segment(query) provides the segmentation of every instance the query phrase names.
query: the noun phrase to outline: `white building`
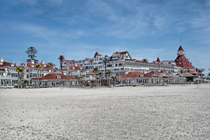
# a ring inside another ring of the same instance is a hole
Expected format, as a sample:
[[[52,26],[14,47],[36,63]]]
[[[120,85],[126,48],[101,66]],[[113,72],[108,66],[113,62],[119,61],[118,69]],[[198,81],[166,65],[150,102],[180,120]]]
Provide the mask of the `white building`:
[[[113,74],[113,76],[124,75],[130,72],[141,72],[148,73],[148,72],[161,69],[166,70],[172,73],[176,73],[178,72],[180,68],[173,64],[169,65],[167,65],[164,63],[142,63],[142,61],[134,59],[132,59],[132,58],[128,51],[123,51],[125,52],[116,52],[111,55],[113,56],[108,57],[106,54],[103,58],[102,55],[97,52],[95,54],[93,58],[87,58],[83,60],[64,60],[63,63],[64,68],[66,66],[76,65],[80,66],[85,69],[90,71],[94,69],[94,68],[98,68],[99,70],[100,71],[104,73],[105,71],[105,66],[103,62],[104,59],[108,59],[109,61],[109,63],[107,63],[106,68],[107,71],[111,71]]]
[[[16,62],[14,65],[12,62],[7,62],[2,59],[4,58],[0,58],[0,86],[15,86],[13,85],[18,84],[18,72],[16,72],[16,68],[18,67]]]

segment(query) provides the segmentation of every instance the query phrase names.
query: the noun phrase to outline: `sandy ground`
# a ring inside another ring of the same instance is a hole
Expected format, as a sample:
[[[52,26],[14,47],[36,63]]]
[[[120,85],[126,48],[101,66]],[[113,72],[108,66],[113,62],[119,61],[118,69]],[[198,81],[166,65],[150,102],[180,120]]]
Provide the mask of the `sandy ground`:
[[[0,139],[4,140],[21,139],[49,139],[53,140],[74,139],[87,139],[91,140],[100,139],[107,140],[130,139],[135,140],[145,139],[162,140],[166,139],[177,140],[210,140],[210,84],[203,84],[201,85],[176,85],[153,87],[126,87],[108,88],[86,89],[66,88],[62,89],[58,88],[34,89],[0,89]]]

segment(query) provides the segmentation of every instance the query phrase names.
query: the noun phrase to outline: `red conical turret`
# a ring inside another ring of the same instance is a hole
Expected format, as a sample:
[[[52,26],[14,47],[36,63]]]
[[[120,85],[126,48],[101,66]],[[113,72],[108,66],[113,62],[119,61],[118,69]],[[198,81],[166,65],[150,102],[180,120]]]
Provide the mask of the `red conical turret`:
[[[178,55],[176,59],[175,60],[177,67],[188,68],[194,68],[192,65],[184,55],[185,55],[184,49],[183,49],[181,45],[178,50],[177,56]]]

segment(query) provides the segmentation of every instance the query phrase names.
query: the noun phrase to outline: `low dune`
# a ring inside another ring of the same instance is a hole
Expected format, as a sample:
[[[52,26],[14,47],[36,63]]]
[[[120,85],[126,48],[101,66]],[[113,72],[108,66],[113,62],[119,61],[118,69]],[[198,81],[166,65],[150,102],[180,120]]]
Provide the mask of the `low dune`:
[[[4,140],[21,139],[48,139],[52,140],[75,139],[87,139],[92,140],[97,139],[101,140],[126,139],[136,140],[143,139],[157,139],[162,140],[166,139],[183,140],[204,140],[210,139],[210,84],[201,84],[197,85],[173,85],[165,86],[143,87],[123,87],[82,89],[76,88],[51,88],[29,89],[0,89],[0,139]]]

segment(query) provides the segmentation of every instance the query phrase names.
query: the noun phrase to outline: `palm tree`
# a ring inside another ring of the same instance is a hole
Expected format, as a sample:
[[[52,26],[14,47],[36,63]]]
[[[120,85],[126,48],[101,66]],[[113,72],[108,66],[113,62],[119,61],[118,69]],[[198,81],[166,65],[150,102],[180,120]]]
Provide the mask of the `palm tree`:
[[[148,63],[148,61],[145,57],[143,60],[142,58],[142,63]]]
[[[98,68],[94,68],[93,71],[93,72],[97,74],[99,72]]]
[[[22,89],[22,80],[25,72],[23,68],[21,68],[20,71],[20,75],[21,87]]]
[[[18,87],[19,89],[20,77],[20,73],[22,69],[20,66],[16,68],[16,70],[18,73]]]
[[[39,64],[36,65],[38,80],[38,89],[39,87],[39,72],[41,68],[41,65]]]
[[[181,69],[180,74],[181,74],[185,73],[183,69]]]
[[[109,87],[111,87],[110,82],[110,77],[113,73],[111,71],[107,71],[107,73],[106,73],[109,77]]]
[[[103,74],[104,73],[100,72],[96,74],[99,75],[100,79],[100,87],[101,85],[101,78]]]
[[[96,72],[96,76],[99,71],[98,68],[94,68],[93,71],[95,74]]]
[[[79,77],[78,78],[80,82],[80,86],[82,86],[82,81],[83,77],[81,76]]]
[[[105,58],[102,62],[104,63],[105,67],[105,77],[107,80],[107,76],[106,67],[107,63],[109,63],[109,60]]]
[[[62,62],[64,58],[63,54],[62,56],[61,54],[58,59],[60,60],[60,68],[62,71]]]
[[[116,76],[113,76],[111,77],[113,81],[113,85],[115,86],[116,80]]]
[[[196,68],[196,70],[199,74],[201,76],[204,70],[205,72],[205,69],[200,69]]]

